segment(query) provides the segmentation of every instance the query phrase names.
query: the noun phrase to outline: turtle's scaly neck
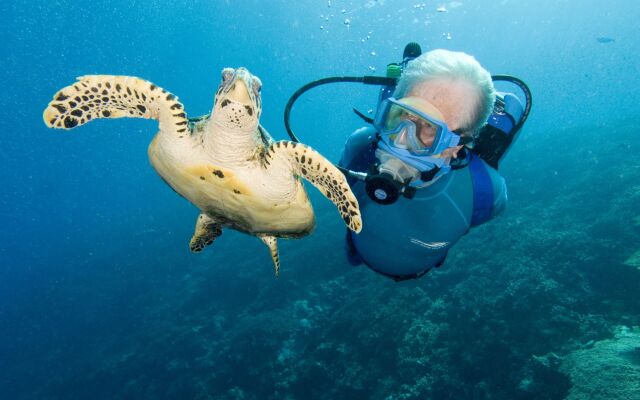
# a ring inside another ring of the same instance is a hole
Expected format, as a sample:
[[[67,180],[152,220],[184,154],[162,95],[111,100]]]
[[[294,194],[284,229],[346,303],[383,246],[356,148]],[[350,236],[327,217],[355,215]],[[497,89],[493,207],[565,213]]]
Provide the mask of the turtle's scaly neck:
[[[203,133],[203,143],[206,153],[210,155],[213,161],[227,166],[240,165],[246,165],[247,160],[254,158],[257,151],[263,144],[256,126],[250,130],[232,130],[215,121],[212,117],[207,124]]]

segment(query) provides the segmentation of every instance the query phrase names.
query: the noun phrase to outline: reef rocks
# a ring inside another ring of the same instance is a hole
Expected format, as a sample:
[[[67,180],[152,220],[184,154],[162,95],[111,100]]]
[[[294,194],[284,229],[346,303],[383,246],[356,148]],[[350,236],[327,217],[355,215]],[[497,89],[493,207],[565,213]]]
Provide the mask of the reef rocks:
[[[592,347],[574,351],[565,357],[559,369],[569,376],[573,385],[566,400],[581,400],[585,399],[596,400],[600,399],[613,400],[619,399],[621,400],[640,399],[640,327],[629,328],[622,326],[616,328],[614,338],[595,342]]]
[[[639,249],[627,259],[624,263],[626,265],[640,269],[640,249]]]

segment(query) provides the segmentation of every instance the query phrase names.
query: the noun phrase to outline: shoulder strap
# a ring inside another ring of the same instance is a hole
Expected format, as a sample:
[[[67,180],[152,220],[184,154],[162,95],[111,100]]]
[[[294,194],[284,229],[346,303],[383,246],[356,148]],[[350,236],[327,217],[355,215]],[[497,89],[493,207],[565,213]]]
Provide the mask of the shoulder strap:
[[[472,153],[469,166],[473,188],[473,207],[471,223],[472,227],[479,225],[489,220],[492,214],[494,198],[492,181],[486,166],[478,155]]]

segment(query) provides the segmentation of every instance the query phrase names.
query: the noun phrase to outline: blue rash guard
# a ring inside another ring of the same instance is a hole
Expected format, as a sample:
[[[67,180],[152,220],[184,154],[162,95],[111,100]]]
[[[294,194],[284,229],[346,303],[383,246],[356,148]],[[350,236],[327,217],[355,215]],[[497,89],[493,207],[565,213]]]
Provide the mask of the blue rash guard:
[[[444,262],[448,251],[471,227],[476,226],[496,216],[505,208],[507,200],[505,180],[497,172],[476,155],[468,152],[469,166],[456,169],[441,177],[429,186],[417,190],[414,199],[408,199],[401,196],[394,204],[380,205],[370,199],[366,193],[364,181],[350,180],[351,188],[358,199],[363,221],[363,230],[358,234],[349,233],[347,238],[351,262],[357,256],[374,271],[398,280],[416,278]],[[354,171],[367,172],[375,160],[375,131],[371,128],[362,128],[353,133],[348,139],[340,162],[341,166]]]

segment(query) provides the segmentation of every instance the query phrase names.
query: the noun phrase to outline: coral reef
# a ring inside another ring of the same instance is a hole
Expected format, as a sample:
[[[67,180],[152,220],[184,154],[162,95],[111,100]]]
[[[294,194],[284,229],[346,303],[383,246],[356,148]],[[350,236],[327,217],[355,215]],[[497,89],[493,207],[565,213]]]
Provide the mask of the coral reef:
[[[637,143],[635,125],[619,125],[539,134],[539,141],[522,138],[502,167],[509,183],[510,208],[499,219],[469,232],[451,252],[446,263],[419,280],[395,283],[362,267],[349,267],[342,253],[344,227],[328,204],[316,208],[322,222],[313,236],[294,242],[281,241],[283,276],[274,280],[266,251],[260,242],[235,233],[224,234],[208,252],[196,257],[177,251],[169,258],[149,255],[166,253],[191,234],[187,229],[161,243],[157,236],[141,239],[126,257],[93,256],[93,278],[77,274],[89,268],[69,265],[65,293],[52,290],[47,301],[57,305],[35,324],[26,317],[20,332],[41,329],[38,362],[13,363],[2,379],[40,382],[28,398],[66,399],[163,398],[220,399],[463,399],[529,399],[632,398],[638,386],[638,328],[612,330],[617,326],[640,326],[639,270],[635,264],[640,227],[637,222],[638,178],[639,152],[628,152],[624,166],[617,162],[618,147]],[[540,161],[531,155],[540,153],[539,143],[560,149],[577,142],[584,144],[573,153]],[[609,130],[619,142],[581,140],[587,130]],[[246,250],[226,252],[224,247],[237,247]],[[43,373],[55,369],[55,376]]]
[[[599,341],[591,344],[585,348],[576,350],[568,354],[562,362],[560,369],[570,377],[572,386],[566,400],[625,400],[640,399],[640,327],[629,328],[625,326],[616,327],[613,338]]]

